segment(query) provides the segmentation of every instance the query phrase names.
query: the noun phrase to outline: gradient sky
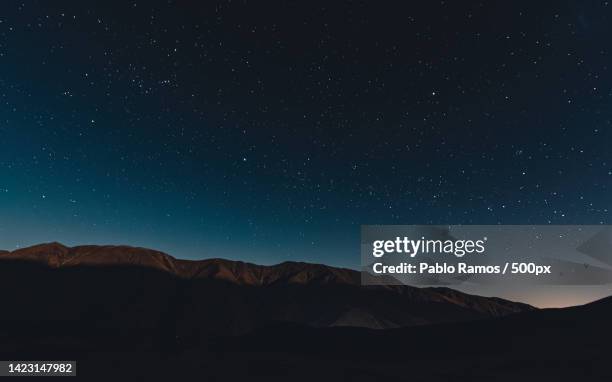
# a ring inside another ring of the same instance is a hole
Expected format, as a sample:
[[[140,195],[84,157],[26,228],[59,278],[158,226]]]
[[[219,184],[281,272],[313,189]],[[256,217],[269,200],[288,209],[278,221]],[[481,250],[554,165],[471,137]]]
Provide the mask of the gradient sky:
[[[359,225],[370,224],[610,224],[610,188],[612,184],[612,60],[612,6],[605,2],[540,2],[412,1],[385,8],[378,2],[262,2],[127,1],[5,1],[0,18],[0,248],[11,249],[40,242],[60,241],[66,244],[119,243],[156,248],[182,258],[224,257],[268,264],[291,259],[354,267],[359,265]]]

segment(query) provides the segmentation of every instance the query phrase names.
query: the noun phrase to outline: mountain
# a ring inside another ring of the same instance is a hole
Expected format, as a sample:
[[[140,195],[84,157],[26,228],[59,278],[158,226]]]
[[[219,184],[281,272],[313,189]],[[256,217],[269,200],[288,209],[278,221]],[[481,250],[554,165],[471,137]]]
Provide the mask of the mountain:
[[[15,289],[16,284],[23,284],[18,289],[22,295],[32,288],[37,292],[39,284],[44,284],[45,292],[58,288],[57,295],[63,296],[67,293],[80,297],[81,305],[69,307],[69,311],[78,310],[80,316],[93,314],[98,300],[109,306],[129,298],[131,307],[142,305],[141,309],[151,313],[144,321],[159,317],[163,309],[167,320],[173,321],[177,331],[189,337],[197,333],[241,333],[273,321],[292,322],[320,327],[331,326],[358,326],[376,328],[386,328],[495,317],[532,309],[527,305],[504,300],[470,295],[446,288],[417,288],[406,286],[360,286],[360,273],[353,270],[299,262],[286,262],[271,266],[263,266],[237,261],[214,259],[196,261],[180,260],[159,251],[125,246],[86,246],[68,247],[58,243],[48,243],[0,254],[0,261],[5,272],[13,266],[18,266],[17,273],[10,272],[1,283],[7,288]],[[77,288],[69,292],[62,290],[67,282]],[[42,317],[59,315],[53,312],[37,312]],[[135,313],[127,316],[132,320],[138,321]],[[19,280],[13,280],[16,273],[21,275]],[[106,301],[113,295],[114,301]]]
[[[446,288],[415,288],[407,286],[359,286],[359,272],[313,264],[287,262],[270,267],[219,259],[196,261],[179,260],[158,251],[120,246],[87,246],[68,248],[56,242],[0,254],[0,288],[4,308],[0,320],[0,359],[77,359],[80,376],[87,380],[107,380],[117,375],[149,380],[263,380],[268,381],[355,380],[473,381],[612,380],[608,364],[608,349],[612,334],[608,328],[612,310],[612,298],[573,308],[540,310],[501,299],[473,296]]]
[[[159,251],[123,246],[88,246],[68,247],[58,243],[48,243],[0,254],[0,287],[3,311],[0,317],[0,350],[12,349],[19,352],[45,348],[46,346],[95,349],[179,349],[198,347],[214,338],[247,334],[271,325],[286,324],[318,328],[357,327],[383,329],[451,322],[481,320],[534,309],[530,306],[499,299],[474,296],[443,288],[417,288],[406,286],[374,286],[362,287],[359,283],[359,272],[316,264],[289,262],[268,266],[218,259],[195,261],[180,260]],[[37,355],[26,353],[29,358]]]

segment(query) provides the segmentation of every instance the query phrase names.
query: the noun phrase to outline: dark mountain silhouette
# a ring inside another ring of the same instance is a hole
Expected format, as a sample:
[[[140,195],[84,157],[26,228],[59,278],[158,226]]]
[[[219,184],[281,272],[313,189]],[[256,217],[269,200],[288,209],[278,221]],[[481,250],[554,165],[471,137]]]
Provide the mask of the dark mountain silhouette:
[[[52,243],[0,254],[0,286],[3,310],[0,319],[0,359],[77,359],[80,377],[91,380],[108,380],[119,375],[146,380],[316,380],[415,380],[419,381],[612,380],[607,361],[612,334],[608,327],[612,311],[612,298],[575,308],[537,310],[525,305],[497,299],[469,295],[446,288],[360,287],[358,272],[321,265],[288,262],[269,267],[218,259],[195,261],[178,260],[160,252],[146,249],[116,246],[84,246],[71,248]]]
[[[142,321],[145,325],[156,326],[155,320],[165,318],[165,324],[174,326],[175,334],[189,338],[210,334],[243,333],[269,322],[291,322],[319,327],[336,326],[359,326],[379,329],[440,322],[449,322],[501,316],[531,309],[528,305],[498,299],[470,295],[445,288],[383,287],[360,287],[360,272],[317,264],[289,262],[268,266],[218,259],[195,261],[179,260],[159,251],[123,246],[80,246],[70,248],[58,243],[49,243],[0,254],[3,271],[11,273],[4,277],[5,288],[14,288],[19,284],[20,297],[34,298],[37,293],[55,293],[55,300],[70,305],[64,310],[47,310],[44,306],[31,307],[36,310],[35,317],[64,319],[89,317],[97,324],[123,327],[128,321],[132,327]],[[18,320],[23,309],[16,307],[11,314]],[[79,299],[79,304],[71,304],[69,296]],[[144,319],[139,316],[146,312]]]

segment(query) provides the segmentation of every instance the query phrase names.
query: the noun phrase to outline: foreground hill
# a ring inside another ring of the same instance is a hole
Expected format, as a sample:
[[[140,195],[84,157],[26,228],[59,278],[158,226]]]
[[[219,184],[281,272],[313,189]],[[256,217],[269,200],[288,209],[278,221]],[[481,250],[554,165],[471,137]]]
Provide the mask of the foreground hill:
[[[264,328],[244,336],[228,339],[221,343],[219,352],[236,354],[246,366],[233,371],[229,380],[239,380],[260,369],[260,364],[283,360],[287,379],[308,381],[324,374],[326,380],[372,380],[465,381],[612,381],[612,370],[609,366],[609,347],[612,337],[609,327],[612,316],[612,296],[586,305],[568,308],[536,310],[489,320],[450,323],[379,331],[356,328],[331,328],[319,329],[286,325]],[[282,380],[273,372],[266,372],[270,380]],[[228,366],[229,362],[213,369],[218,374]],[[193,359],[199,353],[194,352],[183,355],[184,359]]]

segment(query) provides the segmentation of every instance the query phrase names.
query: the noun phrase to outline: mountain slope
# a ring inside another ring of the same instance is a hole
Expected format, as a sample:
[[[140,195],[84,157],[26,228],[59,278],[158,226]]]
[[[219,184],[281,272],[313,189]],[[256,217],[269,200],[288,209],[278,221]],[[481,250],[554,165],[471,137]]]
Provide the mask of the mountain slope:
[[[87,246],[67,247],[57,243],[49,243],[0,254],[0,288],[16,292],[5,297],[6,313],[2,319],[23,323],[35,321],[43,324],[49,320],[82,329],[89,326],[102,330],[111,329],[157,331],[156,336],[192,341],[216,335],[245,333],[273,322],[288,322],[316,327],[355,326],[381,329],[446,322],[462,321],[501,316],[532,309],[527,305],[494,298],[475,296],[444,288],[417,288],[406,286],[360,286],[360,272],[317,264],[289,262],[268,266],[218,259],[196,261],[180,260],[159,251],[123,246]],[[23,301],[39,301],[35,304],[24,304]]]
[[[174,263],[175,259],[165,253],[143,248],[123,246],[98,246],[92,245],[84,246],[68,247],[56,242],[52,242],[20,249],[10,252],[0,253],[0,260],[21,260],[42,263],[54,268],[76,266],[84,266],[131,265],[151,268],[169,272],[175,272]]]

